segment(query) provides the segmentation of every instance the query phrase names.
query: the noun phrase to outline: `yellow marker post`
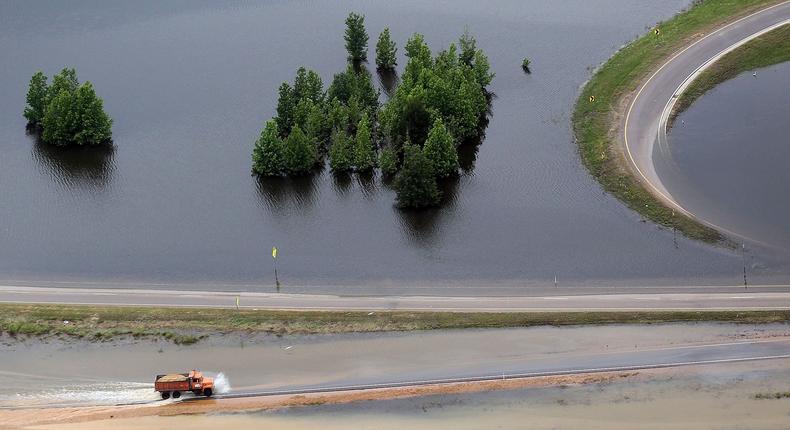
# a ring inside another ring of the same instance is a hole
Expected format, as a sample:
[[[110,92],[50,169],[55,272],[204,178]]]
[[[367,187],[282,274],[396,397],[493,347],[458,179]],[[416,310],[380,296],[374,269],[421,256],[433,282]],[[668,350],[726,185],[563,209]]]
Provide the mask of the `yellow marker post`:
[[[274,261],[274,273],[275,275],[276,289],[278,293],[280,290],[280,285],[278,277],[277,266],[276,267],[277,255],[278,251],[277,247],[273,247],[272,250],[272,257]]]

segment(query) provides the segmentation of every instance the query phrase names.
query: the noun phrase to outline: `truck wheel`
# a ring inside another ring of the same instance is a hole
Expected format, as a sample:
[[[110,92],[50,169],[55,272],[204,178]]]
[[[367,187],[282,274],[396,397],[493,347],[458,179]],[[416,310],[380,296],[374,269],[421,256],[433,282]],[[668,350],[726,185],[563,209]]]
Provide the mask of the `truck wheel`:
[[[172,395],[173,398],[175,399],[180,398],[181,394],[179,391],[174,391]]]
[[[162,392],[161,394],[161,398],[164,400],[169,399],[170,397],[170,393],[168,392]]]
[[[212,390],[213,389],[208,388],[204,390],[203,394],[207,397],[211,397],[213,393]]]

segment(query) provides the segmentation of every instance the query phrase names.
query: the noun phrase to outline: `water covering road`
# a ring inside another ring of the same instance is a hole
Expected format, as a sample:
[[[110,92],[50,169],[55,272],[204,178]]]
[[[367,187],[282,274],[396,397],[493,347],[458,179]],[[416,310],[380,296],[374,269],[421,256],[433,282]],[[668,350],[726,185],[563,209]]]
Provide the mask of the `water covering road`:
[[[638,91],[631,104],[624,120],[624,142],[628,157],[641,179],[654,194],[672,207],[740,240],[755,240],[729,228],[729,226],[719,225],[696,215],[680,205],[662,180],[658,166],[669,154],[666,135],[666,125],[669,114],[676,98],[695,76],[723,55],[755,37],[768,31],[790,22],[790,2],[785,2],[761,10],[715,30],[705,35],[672,57],[658,69]],[[769,244],[758,242],[764,246]]]
[[[719,364],[790,356],[790,333],[785,325],[670,324],[646,326],[537,327],[524,329],[456,330],[382,334],[360,334],[325,336],[246,337],[241,335],[213,338],[190,347],[178,347],[166,343],[102,344],[11,344],[0,347],[0,358],[3,364],[0,381],[7,389],[0,396],[0,406],[9,407],[135,403],[155,403],[159,401],[150,381],[156,373],[196,368],[215,374],[222,370],[233,388],[227,397],[379,387],[496,378],[674,366],[698,363]]]

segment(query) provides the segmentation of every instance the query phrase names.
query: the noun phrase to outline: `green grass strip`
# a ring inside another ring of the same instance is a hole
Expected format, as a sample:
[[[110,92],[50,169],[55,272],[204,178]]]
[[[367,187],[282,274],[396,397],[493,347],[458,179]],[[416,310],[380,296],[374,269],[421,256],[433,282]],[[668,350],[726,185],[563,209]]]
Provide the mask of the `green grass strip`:
[[[572,122],[575,136],[583,163],[593,176],[600,182],[604,189],[646,218],[668,228],[674,227],[688,237],[710,243],[718,243],[725,240],[720,233],[688,217],[676,214],[652,195],[632,174],[624,165],[623,156],[616,151],[614,132],[619,126],[620,119],[616,113],[624,111],[626,97],[637,89],[648,76],[674,53],[710,31],[749,13],[780,2],[776,0],[707,0],[695,2],[691,8],[658,25],[659,33],[651,30],[616,53],[612,58],[599,68],[581,92],[573,113]],[[591,95],[596,99],[590,103]]]
[[[697,99],[716,86],[745,72],[767,67],[784,62],[790,61],[790,23],[756,38],[739,47],[725,55],[698,76],[678,98],[669,121],[670,127],[678,115],[690,107]]]
[[[790,310],[750,311],[620,311],[525,312],[487,313],[383,311],[379,312],[309,311],[280,311],[237,309],[103,306],[0,304],[0,332],[12,336],[73,338],[99,342],[131,337],[165,339],[181,344],[194,343],[208,336],[239,332],[284,335],[478,328],[507,328],[541,326],[678,323],[697,322],[720,322],[749,324],[786,323],[790,321]]]

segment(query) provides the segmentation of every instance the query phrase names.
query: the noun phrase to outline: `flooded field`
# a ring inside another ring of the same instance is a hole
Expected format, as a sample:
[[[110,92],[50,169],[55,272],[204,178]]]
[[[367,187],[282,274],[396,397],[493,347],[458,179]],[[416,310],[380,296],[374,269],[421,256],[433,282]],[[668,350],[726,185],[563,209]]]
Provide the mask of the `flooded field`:
[[[704,218],[779,250],[785,258],[790,258],[790,197],[787,192],[790,176],[788,161],[790,157],[790,124],[787,120],[790,105],[790,63],[784,63],[751,73],[745,73],[714,88],[679,117],[670,135],[671,163],[666,176],[672,192],[683,205]]]
[[[503,0],[492,3],[467,0],[450,2],[268,1],[97,2],[84,0],[66,3],[34,2],[0,3],[0,51],[7,59],[0,72],[0,279],[13,280],[141,281],[165,284],[198,280],[231,289],[255,289],[273,283],[269,249],[280,247],[279,274],[284,286],[298,284],[321,285],[322,291],[349,292],[342,285],[412,285],[442,279],[433,293],[452,288],[452,282],[550,284],[556,275],[565,284],[737,284],[742,271],[740,254],[681,240],[676,250],[672,233],[645,222],[604,192],[582,167],[570,132],[569,113],[579,88],[594,68],[625,43],[686,6],[690,1],[617,0],[552,2]],[[423,32],[431,47],[446,46],[468,27],[488,54],[495,73],[493,115],[485,137],[442,209],[417,214],[400,212],[393,207],[393,191],[379,181],[338,183],[327,170],[297,181],[258,181],[250,175],[252,143],[275,108],[277,86],[302,65],[318,70],[325,83],[346,66],[342,35],[345,15],[353,9],[364,13],[372,41],[387,24],[400,48],[399,64],[404,66],[403,43],[412,32]],[[75,66],[82,80],[92,80],[114,121],[114,150],[64,151],[38,144],[26,133],[22,111],[28,79],[37,68],[50,75],[64,66]],[[754,282],[778,282],[790,278],[790,270],[766,254],[755,255]],[[520,66],[525,55],[532,59],[532,75],[525,75]]]
[[[206,415],[196,421],[195,416],[171,417],[144,417],[68,425],[46,426],[39,428],[78,429],[101,429],[109,425],[118,430],[141,430],[184,427],[205,430],[217,428],[302,430],[318,428],[327,429],[468,429],[491,428],[526,429],[677,429],[738,429],[742,428],[785,429],[790,418],[790,399],[763,400],[753,397],[759,393],[771,393],[790,390],[790,363],[786,360],[753,364],[720,365],[648,372],[634,380],[575,386],[540,388],[513,391],[433,396],[338,405],[311,406],[250,413]]]

